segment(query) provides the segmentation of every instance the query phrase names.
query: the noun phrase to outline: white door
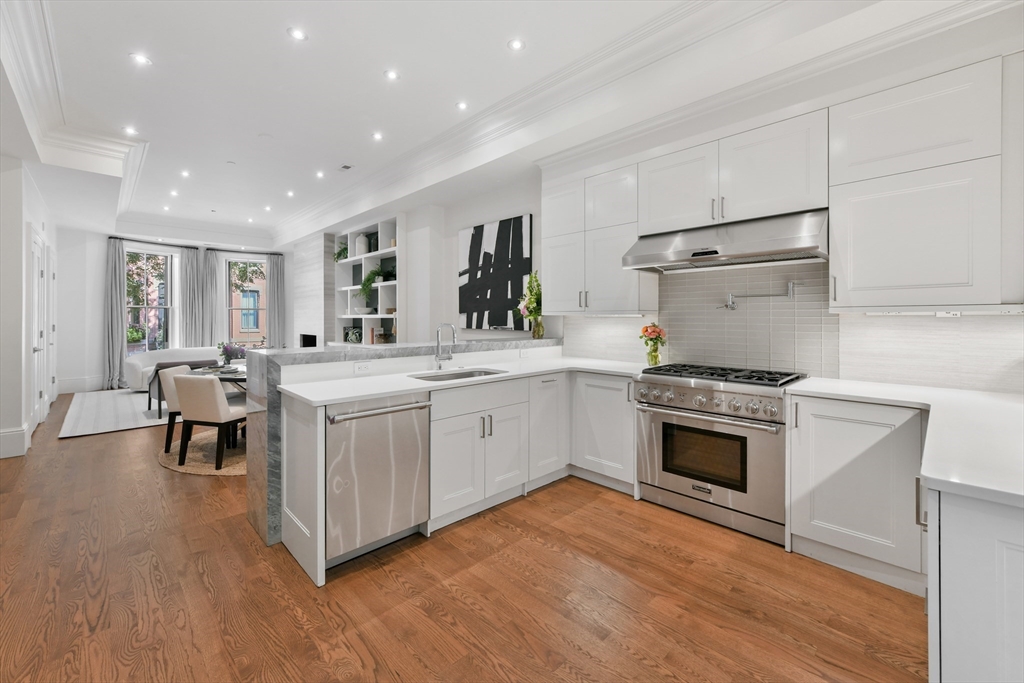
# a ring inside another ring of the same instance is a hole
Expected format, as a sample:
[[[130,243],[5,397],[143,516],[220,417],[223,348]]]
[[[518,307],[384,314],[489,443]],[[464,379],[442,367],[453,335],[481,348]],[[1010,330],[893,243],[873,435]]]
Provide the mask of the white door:
[[[710,143],[646,161],[638,164],[638,234],[645,235],[672,231],[712,224],[718,220],[717,206],[719,193],[718,141]]]
[[[855,307],[976,304],[1000,304],[1001,174],[999,156],[848,184],[831,188],[829,271],[833,278],[832,308]]]
[[[637,227],[635,223],[589,231],[585,235],[586,252],[586,283],[584,301],[588,314],[618,314],[639,313],[640,275],[639,271],[622,269],[622,257],[637,240]]]
[[[487,411],[487,428],[485,473],[486,477],[485,495],[490,496],[525,483],[528,475],[530,440],[530,403],[520,403]]]
[[[46,372],[47,402],[45,418],[49,411],[49,406],[57,399],[58,388],[55,382],[56,366],[55,302],[56,298],[56,258],[54,250],[48,246],[46,252],[46,311],[44,328],[47,341],[47,368]]]
[[[541,278],[543,289],[543,312],[550,315],[580,313],[584,311],[583,294],[585,287],[585,235],[583,231],[571,234],[542,239],[542,255]]]
[[[485,497],[485,471],[486,415],[481,412],[431,422],[430,451],[430,517],[435,518],[479,501]]]
[[[920,470],[921,454],[921,428],[920,411],[908,408],[796,396],[793,401],[795,414],[791,431],[791,533],[916,572],[921,572],[921,534],[916,517],[917,476]]]
[[[32,426],[41,422],[46,418],[48,404],[46,396],[47,348],[47,341],[44,328],[46,319],[46,297],[45,266],[42,243],[33,238],[32,245],[32,255],[33,271],[31,280],[32,322],[32,360],[33,364],[32,383]]]
[[[945,682],[977,681],[1016,682],[1024,680],[1024,509],[939,492],[939,524],[930,524],[929,533],[939,533],[940,608],[941,680]]]
[[[835,185],[1001,154],[1001,113],[1002,57],[989,60],[910,83],[831,107],[829,111],[830,164],[829,183]]]
[[[534,377],[530,379],[530,406],[529,481],[563,468],[568,464],[570,453],[570,437],[569,426],[571,422],[568,378],[565,373],[553,375]]]
[[[598,229],[637,221],[637,167],[636,164],[585,179],[585,230]]]
[[[584,231],[584,179],[578,179],[567,183],[544,187],[541,196],[541,233],[544,238],[548,238]]]
[[[728,222],[820,208],[828,206],[828,111],[821,110],[719,140],[719,218]]]
[[[578,372],[575,383],[574,418],[575,434],[573,460],[574,465],[630,483],[635,482],[635,470],[634,409],[629,390],[631,383],[629,379]]]

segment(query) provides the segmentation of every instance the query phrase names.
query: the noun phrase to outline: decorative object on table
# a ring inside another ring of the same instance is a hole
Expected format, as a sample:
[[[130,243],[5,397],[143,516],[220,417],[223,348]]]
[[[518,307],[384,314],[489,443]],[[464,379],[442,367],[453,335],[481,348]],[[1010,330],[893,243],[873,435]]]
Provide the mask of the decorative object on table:
[[[667,341],[666,333],[664,329],[658,326],[656,322],[642,328],[640,337],[644,342],[647,347],[647,365],[653,367],[661,364],[661,360],[660,347],[666,345]]]
[[[370,315],[374,313],[375,309],[371,307],[357,307],[354,309],[357,315]]]
[[[348,258],[348,244],[343,242],[338,248],[334,255],[334,261],[337,262]]]
[[[493,326],[510,327],[516,330],[525,330],[527,321],[514,315],[520,299],[524,295],[532,266],[531,250],[532,214],[526,214],[464,229],[459,232],[459,310],[461,327],[471,329],[489,329]]]
[[[359,234],[355,240],[355,256],[364,256],[368,251],[368,240],[365,234]]]
[[[236,344],[222,342],[217,345],[223,359],[225,365],[229,365],[232,360],[245,359],[246,348]]]
[[[360,344],[362,343],[362,327],[347,327],[344,331],[344,339],[347,343]]]
[[[381,278],[382,282],[384,272],[379,264],[367,272],[362,281],[360,286],[359,295],[363,298],[365,302],[369,303],[373,288],[373,284],[378,281],[377,278]]]
[[[368,243],[368,252],[373,253],[379,250],[379,233],[372,233],[367,237]]]
[[[375,334],[375,344],[385,344],[390,343],[390,338],[387,332],[383,331],[380,331]]]
[[[391,248],[395,248],[397,246],[397,242],[396,238],[392,238],[390,241],[390,246]]]
[[[530,273],[528,277],[526,293],[520,298],[518,307],[514,313],[522,319],[531,321],[533,339],[543,339],[544,333],[544,328],[542,320],[542,291],[537,272],[535,271]]]
[[[385,313],[389,315],[392,315],[396,313],[397,309],[393,307],[390,307],[385,309]]]
[[[371,327],[369,330],[369,342],[371,345],[375,343],[375,328]]]

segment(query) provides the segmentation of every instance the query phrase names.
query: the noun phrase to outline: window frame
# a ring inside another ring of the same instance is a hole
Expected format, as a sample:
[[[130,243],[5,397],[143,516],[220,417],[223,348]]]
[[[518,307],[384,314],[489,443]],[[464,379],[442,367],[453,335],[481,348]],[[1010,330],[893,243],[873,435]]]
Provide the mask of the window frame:
[[[128,284],[126,271],[125,288],[126,304],[125,308],[126,324],[125,338],[127,344],[128,321],[131,317],[133,309],[140,312],[140,319],[148,319],[148,310],[162,310],[164,319],[165,346],[151,348],[147,325],[144,341],[146,347],[129,354],[142,353],[165,349],[174,348],[175,335],[174,330],[175,264],[174,254],[159,250],[150,250],[126,245],[125,254],[125,265],[127,270],[129,254],[140,254],[143,258],[145,281],[143,288],[143,304],[139,305],[133,304],[128,298]],[[148,260],[151,257],[164,259],[164,269],[163,294],[164,304],[149,304],[145,296],[150,278]]]
[[[226,337],[231,344],[238,344],[250,348],[262,348],[266,336],[265,332],[254,338],[248,336],[251,333],[259,333],[261,320],[267,320],[266,296],[260,296],[261,291],[247,283],[243,285],[244,289],[239,294],[243,295],[249,292],[255,292],[257,297],[257,307],[253,308],[242,306],[232,306],[232,297],[234,292],[232,288],[232,263],[262,264],[264,271],[264,284],[266,280],[266,271],[268,262],[266,257],[255,257],[237,258],[232,253],[224,258],[224,271],[226,294],[227,332]],[[245,333],[247,337],[245,341],[236,341],[232,339],[232,317],[237,310],[239,314],[239,322],[238,333]],[[256,327],[245,327],[243,323],[247,312],[255,313]]]

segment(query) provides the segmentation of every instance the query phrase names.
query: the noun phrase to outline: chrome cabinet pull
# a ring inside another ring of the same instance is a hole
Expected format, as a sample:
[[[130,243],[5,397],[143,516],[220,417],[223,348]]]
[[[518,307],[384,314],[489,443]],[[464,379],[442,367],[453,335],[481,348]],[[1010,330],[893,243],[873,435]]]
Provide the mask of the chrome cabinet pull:
[[[799,403],[794,401],[794,429],[799,428]]]
[[[720,196],[720,216],[723,220],[725,217],[725,210],[724,212],[725,204],[725,200],[724,196]]]
[[[482,415],[480,418],[480,428],[481,426],[480,438],[482,439],[486,437],[486,418]]]
[[[493,436],[493,415],[488,414],[490,415],[487,416],[488,420],[488,436]]]
[[[579,309],[584,307],[583,302],[583,292],[582,290],[578,292],[578,305]]]
[[[401,412],[413,410],[419,410],[429,408],[432,402],[421,402],[419,403],[385,408],[354,413],[332,415],[328,417],[328,422],[333,425],[346,421]]]
[[[556,379],[558,378],[552,378],[554,379],[550,379],[542,380],[541,383],[550,383],[559,381]]]
[[[627,393],[626,397],[627,399],[627,403],[631,403],[633,399],[632,400],[633,392],[633,381],[629,381],[627,388]]]
[[[832,278],[832,300],[837,302],[837,276],[833,275]]]
[[[732,426],[739,428],[763,431],[773,434],[779,434],[779,426],[759,424],[715,417],[710,415],[700,414],[689,412],[683,412],[653,408],[644,404],[638,404],[637,411],[642,412],[683,419],[688,419]]]
[[[584,302],[585,308],[589,308],[589,291],[585,290],[584,293]]]
[[[920,475],[915,478],[915,521],[923,530],[927,531],[928,527],[927,518],[927,513],[925,513],[924,521],[922,518],[922,506],[921,483]]]
[[[711,219],[714,220],[715,218],[715,198],[711,198]]]

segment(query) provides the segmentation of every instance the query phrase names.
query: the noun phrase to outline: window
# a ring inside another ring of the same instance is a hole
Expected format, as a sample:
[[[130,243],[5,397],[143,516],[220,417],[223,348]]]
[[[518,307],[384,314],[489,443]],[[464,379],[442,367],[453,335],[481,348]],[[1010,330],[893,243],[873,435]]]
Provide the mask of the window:
[[[265,262],[227,260],[228,287],[229,343],[252,348],[261,348],[265,346],[266,338],[266,301],[265,297],[266,287]]]
[[[167,255],[128,251],[126,255],[127,335],[128,356],[141,352],[169,348],[169,333],[171,309],[170,293],[171,257]]]

